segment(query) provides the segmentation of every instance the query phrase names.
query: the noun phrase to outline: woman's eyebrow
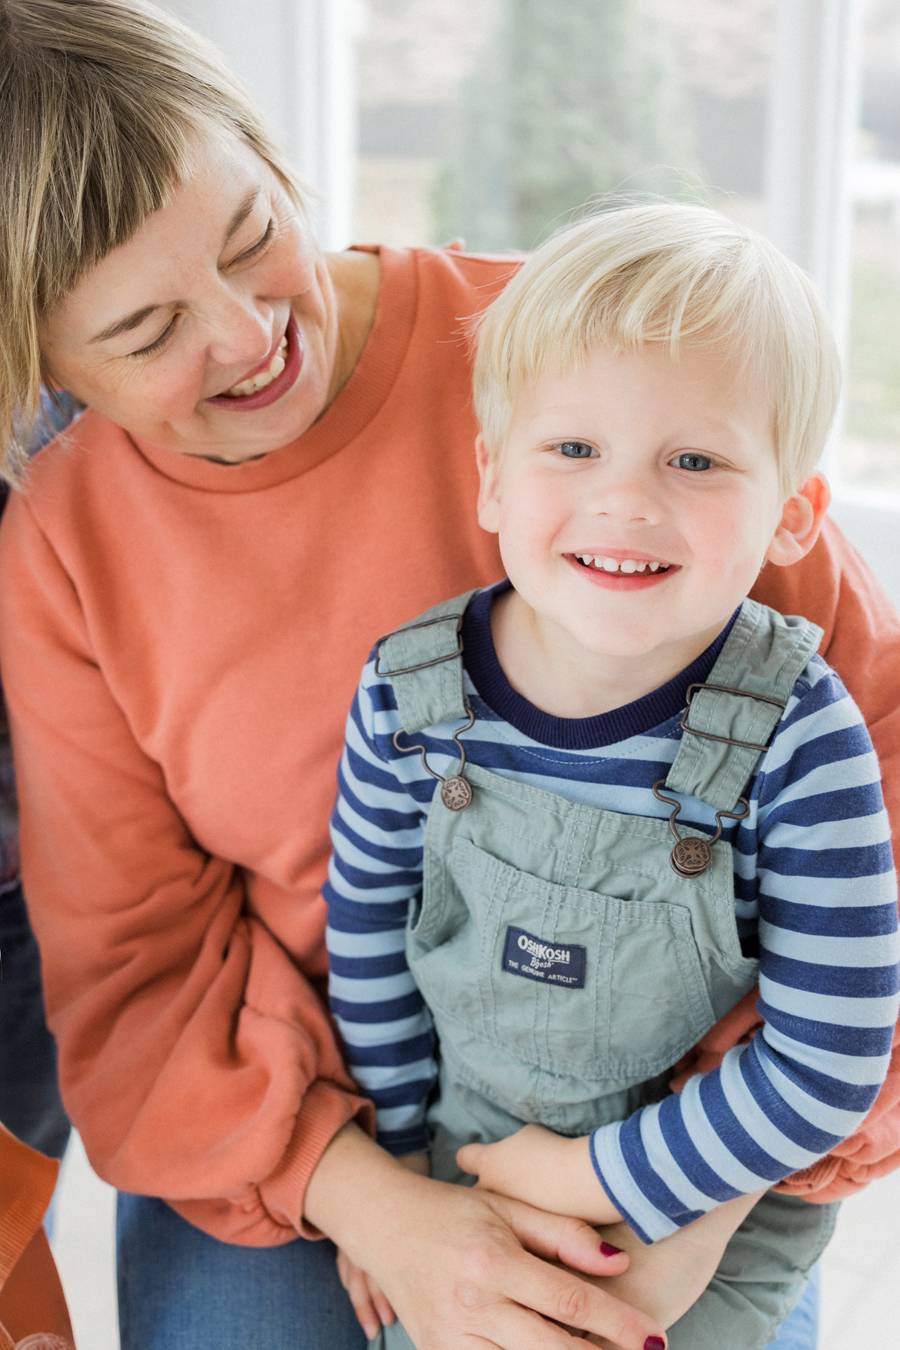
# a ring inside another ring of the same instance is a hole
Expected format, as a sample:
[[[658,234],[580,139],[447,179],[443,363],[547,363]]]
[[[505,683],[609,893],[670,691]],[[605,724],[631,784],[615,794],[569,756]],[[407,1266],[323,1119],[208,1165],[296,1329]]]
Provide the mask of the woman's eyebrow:
[[[232,217],[225,235],[223,247],[227,245],[250,214],[260,194],[261,189],[258,185],[248,191]]]
[[[148,305],[121,319],[116,321],[89,340],[91,344],[109,340],[125,332],[129,332],[140,326],[148,316],[161,306],[155,305]]]

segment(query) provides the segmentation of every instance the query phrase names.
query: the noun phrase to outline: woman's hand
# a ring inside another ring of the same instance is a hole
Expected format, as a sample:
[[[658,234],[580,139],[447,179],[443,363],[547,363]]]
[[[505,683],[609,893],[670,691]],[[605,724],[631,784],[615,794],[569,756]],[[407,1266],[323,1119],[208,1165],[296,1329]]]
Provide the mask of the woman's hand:
[[[419,1350],[562,1350],[574,1340],[565,1327],[601,1335],[623,1350],[664,1350],[662,1327],[651,1317],[585,1282],[575,1271],[598,1276],[624,1272],[628,1259],[621,1254],[603,1255],[596,1233],[582,1221],[542,1212],[499,1195],[441,1183],[409,1173],[352,1124],[339,1131],[323,1155],[307,1187],[305,1210],[307,1220],[331,1236],[355,1265],[369,1274],[400,1318]],[[569,1271],[549,1264],[561,1261]]]
[[[459,1149],[456,1162],[467,1173],[479,1175],[479,1187],[517,1199],[550,1212],[577,1217],[595,1225],[614,1224],[622,1218],[606,1195],[591,1162],[588,1136],[570,1139],[537,1125],[527,1125],[505,1139],[491,1144],[472,1144]]]
[[[375,1339],[380,1327],[389,1325],[395,1321],[396,1316],[390,1303],[378,1285],[365,1271],[355,1264],[340,1247],[337,1253],[337,1268],[341,1282],[349,1297],[360,1325],[369,1340]],[[417,1175],[428,1176],[430,1171],[430,1161],[427,1153],[420,1152],[397,1157],[396,1161],[400,1166]]]
[[[718,1266],[730,1238],[764,1192],[760,1192],[724,1203],[670,1236],[651,1245],[644,1245],[626,1224],[622,1223],[601,1229],[601,1238],[626,1250],[631,1258],[627,1271],[603,1281],[603,1289],[655,1318],[667,1330],[684,1315],[706,1289]],[[588,1335],[588,1342],[608,1350],[614,1350],[613,1342],[602,1336]]]

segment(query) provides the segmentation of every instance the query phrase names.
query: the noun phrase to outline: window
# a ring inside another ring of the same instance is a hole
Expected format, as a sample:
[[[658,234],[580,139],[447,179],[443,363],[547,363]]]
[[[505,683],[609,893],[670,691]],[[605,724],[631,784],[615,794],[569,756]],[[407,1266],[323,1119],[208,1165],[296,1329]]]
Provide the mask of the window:
[[[463,235],[469,248],[530,248],[594,193],[648,191],[704,200],[760,229],[811,271],[826,293],[847,349],[849,377],[844,419],[826,463],[838,495],[834,513],[900,602],[900,549],[896,513],[900,508],[900,10],[896,0],[586,0],[266,0],[265,23],[241,0],[169,0],[172,8],[219,43],[266,109],[307,180],[322,193],[318,233],[326,248],[373,240],[398,245],[442,242]]]

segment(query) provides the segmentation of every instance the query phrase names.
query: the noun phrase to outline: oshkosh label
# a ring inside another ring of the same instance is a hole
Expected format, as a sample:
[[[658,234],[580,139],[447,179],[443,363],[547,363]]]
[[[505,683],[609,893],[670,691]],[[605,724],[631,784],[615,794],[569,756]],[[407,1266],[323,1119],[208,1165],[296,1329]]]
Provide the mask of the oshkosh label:
[[[585,983],[586,947],[574,944],[546,943],[541,939],[517,927],[508,926],[503,952],[502,969],[514,975],[567,988],[583,988]]]

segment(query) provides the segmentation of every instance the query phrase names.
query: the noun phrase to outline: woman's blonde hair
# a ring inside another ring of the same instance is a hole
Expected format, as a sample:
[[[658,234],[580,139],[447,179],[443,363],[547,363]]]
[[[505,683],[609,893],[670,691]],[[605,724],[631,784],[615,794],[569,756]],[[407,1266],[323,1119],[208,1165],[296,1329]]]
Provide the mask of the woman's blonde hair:
[[[543,375],[575,368],[590,349],[601,343],[617,353],[635,351],[649,343],[666,343],[675,357],[680,344],[722,348],[760,376],[772,409],[775,446],[784,496],[789,498],[810,475],[823,449],[840,393],[840,369],[836,346],[823,303],[812,281],[762,236],[705,207],[655,203],[602,211],[558,232],[530,258],[480,320],[474,376],[475,408],[489,452],[499,454],[521,391]]]
[[[269,164],[298,208],[303,211],[303,188],[277,148],[260,112],[214,47],[172,17],[143,0],[0,0],[0,437],[0,473],[12,480],[25,459],[13,429],[27,430],[38,412],[42,371],[39,343],[39,323],[72,289],[82,275],[135,234],[151,214],[163,207],[189,170],[192,138],[209,130],[236,134]]]

